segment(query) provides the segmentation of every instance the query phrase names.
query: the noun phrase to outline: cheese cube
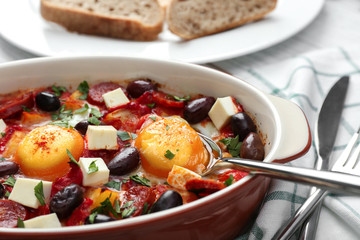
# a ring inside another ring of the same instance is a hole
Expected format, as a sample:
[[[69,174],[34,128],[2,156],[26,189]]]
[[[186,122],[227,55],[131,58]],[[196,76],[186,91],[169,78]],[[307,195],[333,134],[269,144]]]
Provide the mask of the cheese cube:
[[[211,121],[206,121],[208,122],[202,122],[194,124],[191,125],[191,127],[202,134],[212,138],[220,136],[220,133],[215,126]]]
[[[129,100],[126,96],[121,88],[119,88],[112,91],[106,93],[101,96],[103,97],[106,107],[110,109],[111,108],[123,105],[128,103],[129,101]]]
[[[80,158],[79,161],[80,166],[83,176],[83,185],[86,186],[96,186],[101,185],[108,182],[110,172],[102,158]],[[98,169],[96,172],[93,172],[89,174],[89,168],[92,162],[94,162],[94,163]]]
[[[192,171],[182,167],[176,165],[175,164],[170,172],[169,172],[167,180],[168,184],[173,187],[179,189],[186,190],[186,182],[192,179],[201,179],[201,176],[198,174]]]
[[[61,226],[61,224],[56,214],[55,213],[51,213],[53,214],[43,215],[24,221],[23,223],[25,228],[60,228]]]
[[[3,133],[5,132],[6,126],[5,121],[4,123],[3,119],[0,119],[0,133]],[[0,134],[0,138],[2,138],[2,135]]]
[[[219,130],[227,124],[230,120],[231,116],[237,113],[238,111],[236,106],[233,102],[233,98],[229,96],[228,97],[218,98],[210,110],[208,114],[210,118],[214,124],[217,129]]]
[[[101,149],[114,150],[118,149],[117,138],[117,130],[112,126],[92,126],[90,125],[87,130],[86,134],[87,138],[88,148],[90,150],[99,150]]]
[[[36,179],[22,178],[18,178],[16,181],[12,191],[9,196],[9,199],[13,201],[17,202],[25,206],[26,206],[37,209],[40,205],[39,201],[35,195],[35,189],[34,191],[35,186],[39,184],[41,180]],[[52,186],[52,182],[46,181],[41,181],[43,182],[43,191],[46,203],[49,202],[50,195]]]

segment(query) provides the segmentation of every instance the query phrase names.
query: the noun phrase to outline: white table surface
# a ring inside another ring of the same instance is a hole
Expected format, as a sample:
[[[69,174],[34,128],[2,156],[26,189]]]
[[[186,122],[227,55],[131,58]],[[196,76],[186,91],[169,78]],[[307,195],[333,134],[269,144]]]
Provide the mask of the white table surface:
[[[306,28],[298,34],[287,40],[270,48],[245,56],[209,64],[214,67],[222,68],[235,63],[242,68],[247,69],[269,64],[287,59],[310,51],[341,46],[352,46],[359,45],[360,41],[360,0],[326,0],[324,7],[317,18]],[[23,59],[37,57],[34,55],[23,51],[19,49],[7,42],[0,36],[0,63]],[[349,227],[345,225],[340,221],[336,222],[336,217],[329,211],[324,209],[321,214],[321,218],[333,218],[337,225],[341,225],[350,232],[353,232]],[[321,231],[327,231],[331,226],[322,225],[320,220],[318,231],[321,235]],[[360,239],[353,231],[354,239]],[[322,239],[320,236],[316,239]]]

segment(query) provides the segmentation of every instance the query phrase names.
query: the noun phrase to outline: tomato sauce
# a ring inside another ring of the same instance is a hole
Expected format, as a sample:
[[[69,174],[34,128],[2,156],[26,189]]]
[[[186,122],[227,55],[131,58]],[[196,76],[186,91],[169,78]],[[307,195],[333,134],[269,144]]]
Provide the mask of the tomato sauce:
[[[0,96],[0,117],[6,125],[6,129],[1,133],[0,144],[0,155],[2,161],[14,161],[18,163],[17,148],[26,135],[32,130],[40,126],[51,124],[80,131],[85,145],[80,157],[87,158],[101,158],[108,165],[124,149],[128,147],[134,147],[134,141],[137,135],[146,125],[158,119],[173,116],[184,118],[184,109],[191,100],[203,97],[202,95],[188,96],[173,96],[157,89],[158,85],[150,80],[142,80],[146,86],[146,90],[138,97],[132,97],[133,89],[129,89],[115,82],[103,82],[89,87],[84,84],[75,91],[71,92],[60,86],[50,86],[46,88],[32,89]],[[70,170],[64,175],[56,178],[52,183],[50,201],[72,184],[76,184],[81,191],[81,203],[71,210],[71,214],[64,219],[60,219],[63,226],[69,226],[82,225],[88,222],[93,223],[93,216],[104,214],[113,220],[117,220],[151,213],[151,209],[166,191],[175,191],[182,197],[181,205],[191,202],[227,187],[248,174],[234,169],[224,169],[206,178],[196,178],[187,180],[183,187],[172,186],[168,183],[167,179],[150,174],[145,171],[140,162],[136,168],[121,176],[111,174],[106,184],[90,186],[83,186],[83,173],[77,162],[69,161]],[[18,227],[19,220],[24,221],[32,218],[53,213],[50,202],[36,209],[24,206],[20,203],[8,199],[13,187],[12,178],[15,182],[19,178],[26,178],[21,169],[9,175],[0,176],[0,183],[4,188],[4,195],[0,197],[0,227]],[[113,126],[117,131],[117,150],[108,150],[104,149],[96,150],[89,149],[87,135],[78,129],[78,123],[71,125],[71,121],[75,121],[75,114],[84,114],[87,110],[89,114],[81,121],[87,121],[87,124],[100,126],[105,125]],[[40,109],[34,95],[44,91],[49,92],[56,101],[60,101],[61,106],[57,111],[49,112]],[[116,107],[107,108],[104,102],[103,95],[120,87],[129,100],[127,104],[120,105]],[[217,140],[236,137],[228,123],[225,127],[218,131]],[[243,107],[239,102],[233,101],[238,112],[243,112]],[[220,146],[227,152],[228,146],[219,141]],[[211,122],[208,116],[205,116],[202,122],[206,123]],[[137,93],[145,86],[139,85]],[[173,153],[167,155],[170,161]],[[128,137],[119,136],[127,133]]]

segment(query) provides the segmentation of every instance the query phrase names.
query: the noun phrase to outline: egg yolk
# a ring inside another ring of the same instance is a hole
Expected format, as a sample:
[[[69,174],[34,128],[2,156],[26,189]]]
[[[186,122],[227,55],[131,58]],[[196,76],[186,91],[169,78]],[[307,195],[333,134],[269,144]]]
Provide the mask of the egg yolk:
[[[204,169],[208,162],[209,156],[201,140],[196,131],[189,126],[185,121],[177,118],[166,118],[154,122],[142,129],[135,141],[135,146],[139,149],[143,168],[148,172],[159,177],[167,177],[173,166],[177,165],[199,173]]]
[[[66,174],[71,169],[68,163],[70,160],[67,152],[67,148],[76,160],[82,155],[84,147],[84,142],[82,136],[75,130],[60,127],[53,125],[46,125],[35,129],[28,133],[18,147],[16,154],[16,160],[24,174],[29,177],[33,177],[51,181]]]

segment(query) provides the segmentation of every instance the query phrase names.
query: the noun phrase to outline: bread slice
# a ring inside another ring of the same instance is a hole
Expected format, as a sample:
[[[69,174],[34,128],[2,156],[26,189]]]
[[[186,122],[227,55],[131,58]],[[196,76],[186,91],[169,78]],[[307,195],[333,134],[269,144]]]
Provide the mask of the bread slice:
[[[192,39],[207,35],[216,33],[239,26],[248,22],[260,19],[273,10],[276,5],[276,0],[172,0],[168,6],[166,19],[168,24],[169,30],[175,34],[185,39]]]
[[[60,24],[70,31],[87,34],[142,41],[146,41],[155,40],[162,29],[164,18],[164,11],[157,0],[41,0],[41,15],[47,20]]]
[[[161,6],[166,9],[169,4],[171,0],[158,0]]]

